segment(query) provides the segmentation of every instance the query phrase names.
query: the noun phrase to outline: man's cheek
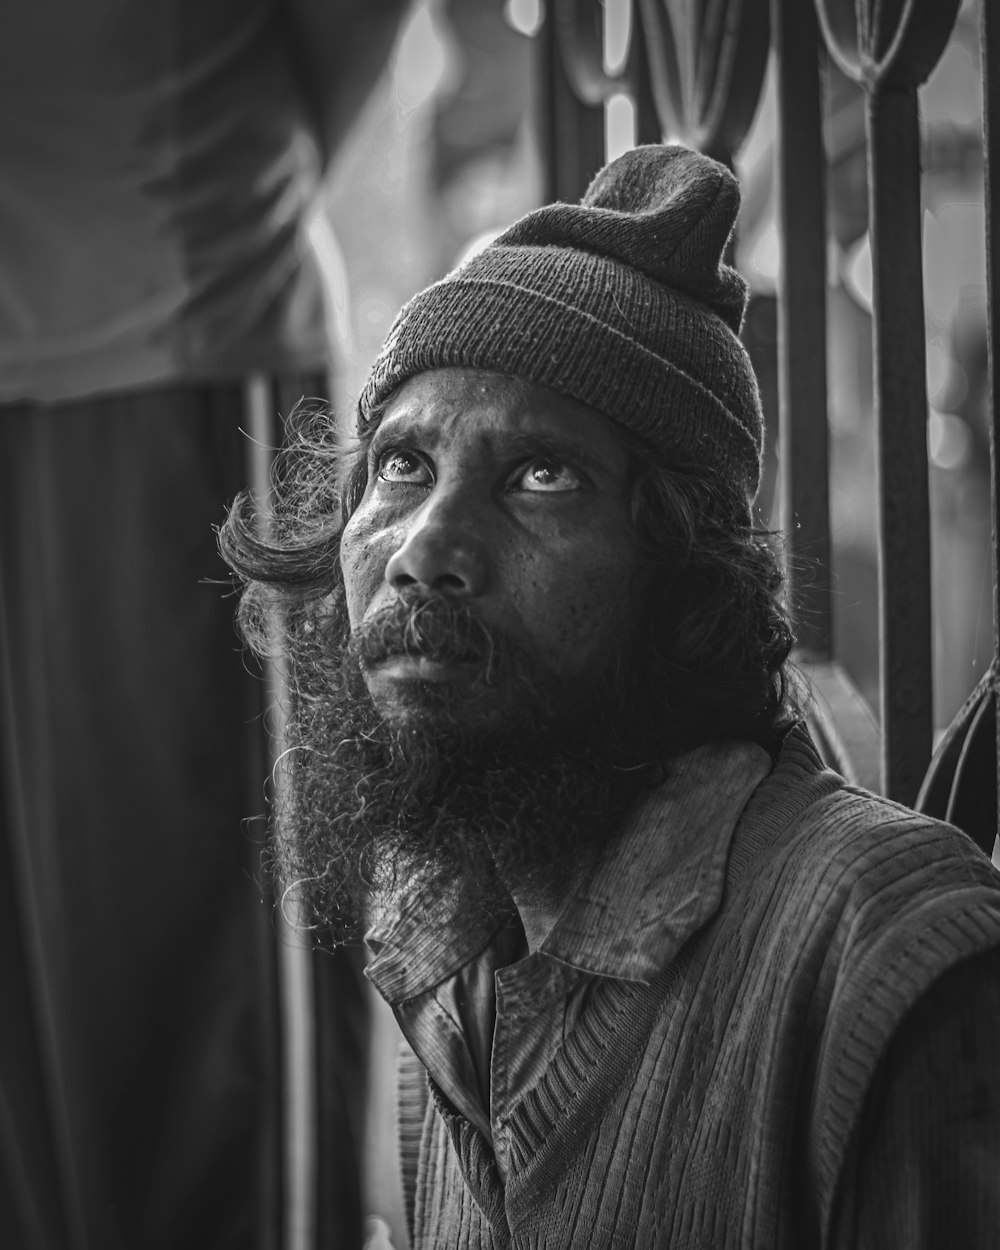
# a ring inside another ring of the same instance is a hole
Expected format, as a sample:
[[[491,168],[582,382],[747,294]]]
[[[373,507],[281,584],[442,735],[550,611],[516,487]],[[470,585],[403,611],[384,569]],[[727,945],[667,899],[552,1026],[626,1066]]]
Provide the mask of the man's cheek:
[[[352,628],[359,624],[368,606],[383,584],[385,567],[390,554],[385,541],[376,541],[373,527],[362,524],[352,525],[345,531],[341,545],[340,557],[348,614]]]
[[[582,670],[589,666],[600,649],[602,633],[593,617],[592,605],[586,600],[561,602],[557,607],[553,604],[548,613],[536,618],[529,630],[527,649],[541,669],[553,677],[560,679],[572,679]]]
[[[552,613],[552,644],[558,653],[571,662],[581,664],[591,660],[617,631],[626,611],[626,607],[615,590],[612,580],[595,575],[575,579],[573,585],[565,589],[559,599],[558,613]]]

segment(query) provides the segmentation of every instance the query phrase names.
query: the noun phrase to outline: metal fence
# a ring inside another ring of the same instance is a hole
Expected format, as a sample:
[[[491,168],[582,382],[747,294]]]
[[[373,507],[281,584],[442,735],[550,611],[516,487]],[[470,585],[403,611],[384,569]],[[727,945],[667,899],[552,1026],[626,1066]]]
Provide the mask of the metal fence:
[[[946,50],[960,14],[960,0],[719,0],[633,0],[617,10],[630,29],[627,54],[609,68],[606,25],[613,0],[550,0],[541,37],[544,142],[549,198],[576,200],[606,156],[606,103],[624,93],[633,105],[635,143],[678,140],[732,165],[755,119],[769,67],[776,115],[771,178],[780,255],[777,289],[777,411],[768,414],[777,457],[789,593],[798,637],[797,657],[817,692],[812,722],[825,752],[846,774],[896,799],[961,823],[989,853],[997,830],[996,624],[992,660],[950,726],[934,740],[926,327],[922,279],[922,140],[917,95]],[[828,76],[834,72],[863,91],[868,233],[872,260],[871,334],[877,506],[874,511],[878,557],[878,708],[872,715],[835,649],[837,599],[832,592],[826,293],[829,243],[827,182],[831,160]],[[990,205],[998,203],[996,144],[1000,133],[996,15],[990,0],[980,0],[977,20],[981,71],[988,297],[996,288],[997,242],[989,237]],[[995,396],[997,392],[997,334],[988,299],[986,328],[993,528],[993,620],[997,622]]]

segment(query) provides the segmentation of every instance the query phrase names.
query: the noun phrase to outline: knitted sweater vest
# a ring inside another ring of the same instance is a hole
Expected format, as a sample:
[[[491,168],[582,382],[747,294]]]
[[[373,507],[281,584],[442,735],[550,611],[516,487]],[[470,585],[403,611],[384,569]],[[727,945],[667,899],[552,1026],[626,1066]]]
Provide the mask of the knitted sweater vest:
[[[806,737],[794,735],[772,775],[755,792],[736,829],[722,908],[649,986],[596,977],[587,1007],[540,1080],[515,1106],[510,1119],[511,1167],[504,1187],[484,1137],[448,1104],[411,1055],[400,1069],[400,1116],[404,1182],[414,1250],[518,1248],[544,1250],[668,1247],[672,1250],[805,1250],[832,1247],[845,1160],[878,1061],[906,1012],[946,969],[974,954],[1000,945],[1000,889],[995,871],[964,834],[858,790],[823,769]]]

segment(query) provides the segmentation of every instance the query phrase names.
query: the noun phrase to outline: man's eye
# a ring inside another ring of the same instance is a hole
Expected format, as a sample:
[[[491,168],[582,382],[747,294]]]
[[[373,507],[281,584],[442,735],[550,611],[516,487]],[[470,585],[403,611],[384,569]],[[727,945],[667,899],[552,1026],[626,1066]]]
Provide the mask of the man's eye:
[[[519,489],[532,492],[561,492],[579,490],[584,483],[580,474],[570,466],[556,459],[540,459],[532,462],[519,476],[517,482]]]
[[[390,483],[426,485],[430,482],[429,470],[422,460],[412,453],[401,450],[395,450],[384,454],[378,461],[378,478]]]

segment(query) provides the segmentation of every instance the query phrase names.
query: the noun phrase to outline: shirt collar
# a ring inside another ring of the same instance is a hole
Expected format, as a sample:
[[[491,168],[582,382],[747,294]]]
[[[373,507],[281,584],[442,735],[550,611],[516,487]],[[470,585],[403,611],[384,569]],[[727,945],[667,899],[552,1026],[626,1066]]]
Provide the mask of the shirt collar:
[[[432,895],[414,883],[384,902],[374,913],[365,940],[373,955],[365,972],[389,1003],[402,1002],[445,980],[486,947],[511,917],[490,918],[467,904],[458,888],[444,889]]]
[[[540,948],[551,957],[593,974],[647,982],[668,965],[688,938],[716,914],[721,902],[730,846],[737,822],[751,794],[771,770],[771,757],[759,746],[748,741],[706,745],[672,761],[667,781],[642,799],[627,819],[620,835],[609,844],[579,891],[567,903]]]
[[[762,748],[747,741],[705,745],[671,762],[666,782],[639,801],[577,892],[566,900],[540,950],[549,957],[589,973],[643,982],[649,981],[672,960],[684,942],[716,913],[721,902],[730,845],[737,821],[749,797],[770,770],[772,760]],[[507,918],[491,921],[464,905],[459,890],[447,890],[430,899],[415,888],[376,915],[366,939],[375,956],[366,971],[388,1002],[399,1003],[441,983],[487,946]]]

